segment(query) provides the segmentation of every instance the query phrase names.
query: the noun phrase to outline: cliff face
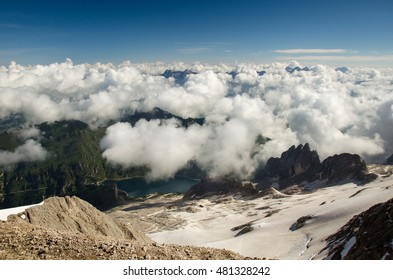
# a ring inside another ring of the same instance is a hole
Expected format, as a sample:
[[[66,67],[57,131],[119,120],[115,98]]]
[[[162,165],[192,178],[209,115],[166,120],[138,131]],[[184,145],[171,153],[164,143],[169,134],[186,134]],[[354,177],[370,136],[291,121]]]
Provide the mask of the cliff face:
[[[317,180],[326,180],[328,184],[344,181],[353,181],[362,184],[367,183],[378,177],[374,174],[368,174],[368,170],[366,165],[359,155],[346,153],[330,156],[321,163],[317,151],[311,151],[307,142],[305,145],[293,146],[288,150],[282,153],[281,158],[270,158],[267,162],[265,168],[265,177],[277,177],[281,185],[286,186],[294,184],[298,184],[304,181],[309,182]]]
[[[316,151],[311,151],[309,146],[307,143],[304,145],[299,145],[298,147],[292,146],[287,151],[283,152],[280,158],[270,158],[267,162],[265,168],[266,175],[273,177],[277,175],[280,180],[284,180],[292,178],[296,176],[305,175],[311,177],[315,174],[320,167],[320,162],[319,157]]]
[[[375,205],[360,214],[355,216],[335,234],[327,238],[328,245],[324,249],[327,253],[329,259],[370,259],[377,260],[386,259],[393,260],[393,254],[393,199],[389,200],[389,201]]]

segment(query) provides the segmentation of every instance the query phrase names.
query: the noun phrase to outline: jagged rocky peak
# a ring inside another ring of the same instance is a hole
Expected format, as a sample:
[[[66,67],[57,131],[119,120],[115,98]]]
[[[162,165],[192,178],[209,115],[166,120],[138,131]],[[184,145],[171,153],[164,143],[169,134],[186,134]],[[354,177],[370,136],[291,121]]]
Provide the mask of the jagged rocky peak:
[[[307,67],[300,68],[299,66],[293,67],[288,66],[284,69],[288,72],[292,74],[293,72],[298,71],[309,71],[311,70]]]
[[[320,175],[321,179],[326,179],[330,182],[334,182],[352,179],[366,183],[375,179],[374,174],[367,174],[368,172],[367,166],[360,156],[356,154],[343,153],[338,155],[331,156],[327,158],[322,162],[321,167]]]
[[[180,85],[184,85],[184,84],[186,81],[188,75],[192,74],[196,74],[198,73],[191,70],[187,69],[183,71],[167,70],[162,74],[162,76],[168,79],[169,78],[174,78],[175,82]]]
[[[369,174],[366,164],[359,155],[346,153],[341,154],[328,157],[321,164],[317,151],[311,149],[307,142],[305,145],[294,146],[290,147],[287,151],[283,152],[280,158],[270,158],[265,165],[265,177],[277,177],[280,182],[286,182],[282,184],[288,186],[292,184],[298,184],[304,181],[311,182],[317,180],[327,180],[328,184],[348,180],[360,183],[366,183],[375,179],[378,176],[374,174]]]
[[[97,236],[98,235],[112,238],[133,240],[143,242],[152,242],[149,238],[132,227],[116,221],[97,209],[87,202],[77,197],[51,197],[45,200],[43,204],[26,209],[24,212],[7,217],[9,221],[24,223],[29,223],[34,225],[65,232],[79,233]]]
[[[278,176],[279,180],[288,179],[300,175],[310,170],[314,172],[319,168],[320,162],[318,154],[314,149],[312,152],[308,143],[304,145],[294,146],[290,147],[287,151],[283,152],[280,158],[270,158],[267,162],[265,167],[265,171],[266,175],[273,177]]]
[[[323,249],[321,253],[326,252],[328,259],[339,259],[380,260],[382,259],[393,260],[393,199],[390,199],[389,201],[375,205],[360,214],[355,216],[336,233],[326,238],[327,246]]]
[[[343,73],[346,73],[350,70],[346,67],[338,67],[340,68],[336,68],[335,70]]]
[[[230,71],[232,72],[227,72],[227,74],[229,74],[232,78],[233,80],[239,73],[235,71]],[[262,76],[267,73],[265,72],[267,71],[262,70],[260,71],[256,71],[256,72],[258,76]]]

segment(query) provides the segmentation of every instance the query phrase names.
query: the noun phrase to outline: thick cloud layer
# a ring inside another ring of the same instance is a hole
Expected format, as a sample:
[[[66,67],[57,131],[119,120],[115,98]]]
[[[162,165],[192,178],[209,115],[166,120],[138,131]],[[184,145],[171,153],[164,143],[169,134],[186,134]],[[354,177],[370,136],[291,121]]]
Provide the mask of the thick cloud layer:
[[[157,107],[184,118],[192,117],[205,118],[205,124],[182,128],[174,121],[140,121],[134,127],[124,123],[118,123],[108,128],[105,137],[102,141],[103,155],[112,163],[127,166],[146,164],[152,168],[151,178],[170,176],[190,160],[195,160],[213,175],[234,172],[250,175],[258,164],[271,156],[277,156],[291,145],[308,142],[323,158],[335,153],[347,152],[359,154],[367,160],[380,160],[393,153],[393,69],[352,68],[342,72],[323,65],[309,66],[310,71],[285,71],[287,64],[276,63],[268,65],[235,65],[171,64],[133,64],[126,62],[120,65],[102,64],[85,64],[75,65],[68,59],[65,63],[48,65],[24,67],[13,63],[6,67],[0,67],[0,119],[16,113],[23,113],[27,122],[36,123],[67,119],[76,119],[86,122],[95,127],[137,111],[149,111]],[[198,73],[189,75],[182,86],[173,79],[160,76],[166,69],[181,70],[190,69]],[[259,135],[272,139],[263,146],[255,142]],[[293,61],[289,67],[304,67]],[[237,75],[227,74],[233,70]],[[256,71],[266,71],[263,75]]]

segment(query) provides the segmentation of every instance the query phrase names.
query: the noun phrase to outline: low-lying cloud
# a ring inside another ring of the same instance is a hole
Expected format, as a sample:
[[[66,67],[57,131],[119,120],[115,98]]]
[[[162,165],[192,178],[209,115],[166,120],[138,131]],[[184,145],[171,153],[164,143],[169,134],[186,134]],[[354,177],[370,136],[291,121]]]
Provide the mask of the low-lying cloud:
[[[0,167],[7,168],[12,166],[20,162],[27,162],[40,160],[44,160],[47,155],[47,151],[42,147],[40,143],[36,142],[35,140],[29,139],[24,144],[20,146],[13,152],[0,150]]]
[[[0,118],[6,118],[14,114],[23,114],[26,120],[32,124],[56,120],[77,119],[88,123],[92,128],[105,125],[111,120],[117,121],[123,115],[137,112],[147,112],[157,107],[183,118],[205,118],[205,123],[201,126],[196,124],[187,128],[181,127],[175,120],[161,121],[139,121],[135,126],[125,123],[117,123],[109,127],[102,142],[103,155],[109,162],[127,167],[141,164],[151,166],[150,178],[170,177],[192,159],[212,174],[223,174],[231,172],[248,175],[254,171],[258,164],[273,156],[278,156],[290,146],[307,142],[324,158],[330,155],[343,152],[358,153],[367,160],[382,160],[393,152],[393,69],[351,68],[344,73],[323,65],[309,66],[310,71],[294,71],[290,73],[284,69],[289,64],[279,63],[264,65],[241,64],[237,65],[171,64],[133,64],[126,62],[119,65],[105,64],[74,64],[69,60],[63,63],[44,66],[40,65],[26,67],[15,64],[0,67]],[[198,73],[189,75],[181,86],[172,78],[167,79],[160,75],[167,69],[178,70],[190,69]],[[263,145],[258,145],[255,141],[259,135],[272,139]],[[293,62],[289,66],[303,68],[299,63]],[[338,53],[343,50],[331,50],[330,53]],[[313,50],[315,54],[327,50]]]

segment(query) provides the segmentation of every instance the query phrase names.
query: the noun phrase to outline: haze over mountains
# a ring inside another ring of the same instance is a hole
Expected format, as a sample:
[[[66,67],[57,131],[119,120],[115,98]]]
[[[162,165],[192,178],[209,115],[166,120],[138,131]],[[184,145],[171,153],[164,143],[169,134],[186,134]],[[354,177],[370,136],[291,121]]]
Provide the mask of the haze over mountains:
[[[63,63],[47,65],[23,66],[13,63],[0,69],[1,96],[0,117],[6,125],[17,115],[24,128],[20,133],[23,143],[13,151],[1,151],[0,163],[3,167],[24,160],[40,160],[48,155],[40,143],[40,131],[32,125],[62,120],[79,120],[88,124],[92,129],[110,124],[101,142],[104,157],[111,163],[123,166],[149,165],[152,169],[148,176],[153,179],[171,176],[188,162],[194,160],[213,175],[219,175],[231,171],[246,177],[253,173],[260,162],[265,162],[269,157],[278,155],[292,145],[308,143],[318,151],[322,159],[332,154],[344,152],[357,153],[368,161],[382,161],[391,154],[393,134],[393,73],[392,69],[379,70],[366,68],[348,69],[344,71],[321,65],[305,67],[294,61],[290,64],[250,65],[237,65],[133,64],[126,62],[120,65],[104,64],[84,64],[74,65],[70,59]],[[155,107],[185,119],[190,118],[204,119],[204,123],[182,127],[176,119],[141,121],[134,124],[116,123],[123,117],[139,112],[151,112]],[[167,69],[180,70],[191,69],[181,74],[173,75]],[[255,142],[258,137],[271,139],[262,145]]]

